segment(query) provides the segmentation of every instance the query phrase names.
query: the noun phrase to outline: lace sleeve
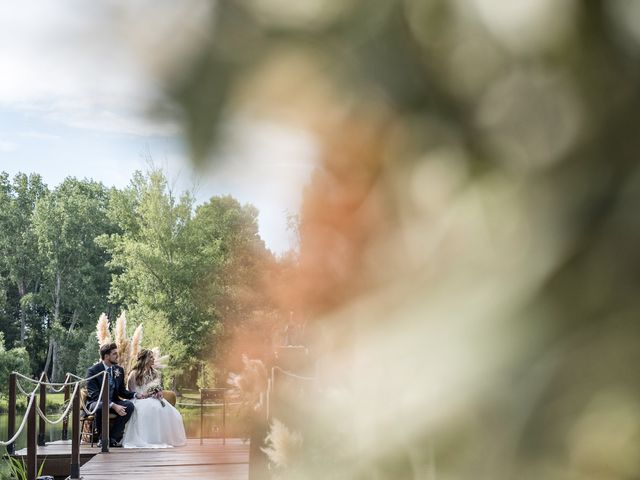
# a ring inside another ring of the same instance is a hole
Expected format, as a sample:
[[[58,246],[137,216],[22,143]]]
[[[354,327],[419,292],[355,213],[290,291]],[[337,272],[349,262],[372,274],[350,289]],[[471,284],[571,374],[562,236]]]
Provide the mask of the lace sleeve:
[[[127,389],[132,392],[137,392],[136,388],[137,386],[135,382],[135,370],[129,374],[127,385]]]

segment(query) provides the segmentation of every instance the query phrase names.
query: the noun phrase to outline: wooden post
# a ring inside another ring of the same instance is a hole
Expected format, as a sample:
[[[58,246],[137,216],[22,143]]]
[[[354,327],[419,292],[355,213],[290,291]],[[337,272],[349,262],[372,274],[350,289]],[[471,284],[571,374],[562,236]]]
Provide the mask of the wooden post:
[[[36,434],[36,413],[35,394],[32,394],[29,399],[34,398],[31,408],[28,412],[27,427],[27,459],[26,472],[27,480],[35,480],[37,475],[37,457]]]
[[[203,445],[203,406],[202,393],[202,389],[200,389],[200,445]]]
[[[70,479],[80,479],[80,438],[81,434],[80,429],[80,388],[78,387],[73,398],[72,417],[72,448],[70,464]]]
[[[271,372],[271,379],[268,403],[269,407],[269,416],[268,421],[271,421],[272,417],[274,416],[278,417],[280,413],[278,410],[280,402],[279,401],[277,387],[279,389],[280,383],[277,379],[279,372],[275,367],[272,367]]]
[[[16,421],[16,384],[17,380],[16,373],[12,372],[9,378],[9,390],[8,413],[8,438],[13,437],[15,433]],[[7,453],[11,455],[15,453],[15,443],[7,444]]]
[[[62,440],[68,440],[68,416],[66,416],[63,421],[62,426]],[[68,405],[70,398],[70,389],[69,385],[65,385],[64,390],[64,405]],[[65,384],[69,379],[68,373],[65,379]],[[78,389],[79,391],[79,386]]]
[[[261,449],[267,434],[268,427],[263,411],[259,410],[254,413],[250,434],[249,457],[249,480],[265,480],[269,479],[266,454]]]
[[[38,437],[37,442],[38,446],[45,446],[46,424],[44,419],[40,417],[39,420],[39,424]],[[40,390],[39,403],[40,409],[43,414],[46,414],[46,395],[47,387],[43,382],[40,386]],[[43,381],[47,381],[46,375]],[[35,410],[35,404],[34,406],[34,412]]]
[[[223,445],[227,444],[226,443],[226,402],[227,400],[226,391],[223,391],[223,396],[222,394],[223,402],[222,423],[222,425]]]
[[[101,438],[102,444],[101,453],[109,453],[109,401],[110,403],[109,394],[109,386],[108,375],[105,370],[105,378],[103,379],[102,398],[103,405],[102,406],[102,417]]]

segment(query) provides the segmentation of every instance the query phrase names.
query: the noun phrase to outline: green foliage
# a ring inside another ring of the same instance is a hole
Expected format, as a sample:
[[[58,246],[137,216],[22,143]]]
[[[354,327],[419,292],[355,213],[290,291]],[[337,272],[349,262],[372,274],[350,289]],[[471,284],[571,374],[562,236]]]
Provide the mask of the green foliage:
[[[207,365],[205,383],[212,385],[222,360],[229,351],[228,345],[254,311],[269,308],[262,280],[275,261],[258,234],[257,209],[250,205],[243,205],[230,196],[216,197],[194,209],[193,197],[187,192],[175,195],[161,170],[152,170],[146,173],[136,172],[128,189],[108,189],[98,182],[68,178],[50,192],[37,175],[18,175],[12,183],[5,173],[0,176],[0,328],[10,342],[20,341],[27,350],[30,363],[14,369],[28,372],[51,368],[50,378],[60,380],[67,370],[81,375],[98,359],[94,328],[100,313],[126,309],[131,327],[144,323],[143,347],[160,347],[162,353],[170,355],[169,366],[164,373],[165,382],[172,384],[179,378],[193,386],[201,379],[201,365]]]
[[[24,459],[20,459],[13,457],[5,457],[8,470],[4,472],[2,478],[5,478],[12,480],[27,480],[28,476],[26,466]],[[40,477],[42,474],[46,459],[46,456],[40,465],[36,476]]]
[[[80,350],[78,356],[77,366],[75,368],[76,375],[81,376],[85,376],[88,368],[99,361],[99,345],[98,345],[95,332],[92,331],[91,333],[85,334],[85,340],[84,344]]]
[[[131,320],[145,325],[145,347],[161,346],[162,352],[171,354],[171,368],[167,370],[166,377],[171,378],[178,374],[194,376],[199,370],[199,359],[212,359],[223,340],[222,332],[233,330],[222,328],[223,324],[237,322],[260,302],[259,290],[262,265],[271,258],[258,234],[257,211],[253,206],[244,206],[231,197],[215,197],[193,211],[193,200],[188,193],[175,197],[161,171],[153,170],[146,174],[136,173],[130,187],[124,191],[112,191],[108,217],[119,226],[120,232],[99,237],[98,241],[112,256],[108,264],[114,273],[111,284],[110,301],[126,306]]]
[[[143,347],[151,349],[159,346],[162,355],[169,355],[171,359],[166,369],[162,372],[163,380],[165,387],[171,386],[176,377],[183,374],[195,360],[187,356],[187,350],[184,339],[174,333],[170,327],[166,317],[163,312],[150,309],[142,305],[135,305],[128,312],[129,319],[138,324],[144,324]]]
[[[86,341],[87,335],[92,335],[95,343],[95,334],[92,329],[90,334],[87,326],[86,328],[66,332],[60,341],[58,355],[59,372],[63,374],[67,372],[77,373],[77,369]],[[97,357],[97,348],[94,348],[94,364]],[[86,373],[86,369],[82,374]]]
[[[0,305],[5,304],[0,314],[0,321],[10,343],[16,340],[25,345],[29,331],[29,306],[24,301],[27,296],[32,295],[39,290],[44,260],[37,249],[37,239],[32,226],[32,215],[37,201],[47,195],[48,191],[38,174],[27,175],[20,173],[11,181],[6,173],[1,173],[0,178],[0,253],[0,273]],[[13,322],[14,317],[19,317],[19,322]],[[31,334],[38,334],[36,327]]]
[[[66,327],[74,321],[73,314],[92,317],[99,312],[104,303],[104,293],[108,290],[109,276],[104,266],[108,256],[95,244],[94,239],[99,234],[113,230],[107,218],[108,193],[102,184],[86,180],[80,181],[73,178],[67,178],[49,195],[37,202],[33,216],[33,223],[38,242],[38,249],[46,259],[44,288],[46,293],[43,297],[50,297],[57,317]],[[63,311],[69,315],[61,318]],[[60,301],[64,305],[56,305]]]
[[[47,334],[51,353],[52,380],[60,380],[64,373],[63,368],[75,368],[76,362],[68,350],[77,351],[82,342],[73,333],[76,327],[81,326],[82,320],[97,318],[99,312],[105,309],[105,297],[109,287],[109,275],[105,266],[108,256],[93,240],[100,233],[114,231],[107,218],[108,193],[102,184],[92,181],[67,178],[51,193],[37,202],[33,214],[33,225],[37,238],[39,251],[46,260],[44,267],[40,301],[49,310]],[[67,345],[66,362],[59,361]],[[91,327],[92,319],[86,326]]]
[[[8,381],[9,375],[13,370],[25,374],[30,374],[30,366],[28,354],[25,348],[21,347],[18,347],[7,350],[4,344],[4,336],[3,332],[0,332],[0,393],[5,394],[8,392]]]
[[[112,278],[110,293],[111,302],[124,304],[135,323],[143,322],[146,317],[150,319],[150,329],[158,328],[160,338],[156,339],[160,343],[172,344],[165,341],[165,325],[169,325],[175,340],[179,339],[186,347],[186,356],[199,354],[203,346],[202,337],[211,323],[194,305],[191,285],[200,260],[198,253],[193,247],[190,227],[192,206],[192,200],[189,194],[184,194],[177,200],[172,193],[162,172],[155,170],[146,175],[136,174],[129,189],[122,193],[116,192],[108,215],[123,229],[122,233],[101,236],[98,241],[112,256],[108,264],[115,273]],[[187,357],[181,353],[174,361],[178,370],[187,366]],[[126,207],[132,207],[134,215],[129,211],[122,211]]]

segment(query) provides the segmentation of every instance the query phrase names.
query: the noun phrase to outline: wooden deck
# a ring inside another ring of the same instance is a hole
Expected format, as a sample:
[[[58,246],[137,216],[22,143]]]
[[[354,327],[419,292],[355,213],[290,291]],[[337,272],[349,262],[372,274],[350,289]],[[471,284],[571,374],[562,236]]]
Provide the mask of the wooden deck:
[[[142,477],[157,479],[179,479],[184,478],[193,479],[248,480],[249,444],[237,439],[227,439],[224,446],[221,439],[205,439],[202,446],[199,439],[189,439],[187,446],[168,449],[132,449],[112,448],[108,454],[101,454],[98,448],[82,445],[80,453],[81,457],[81,477],[86,480],[110,479],[125,480],[138,480]],[[69,466],[70,442],[59,441],[38,448],[38,459],[46,458],[44,473],[58,476],[60,473],[49,473],[49,467],[53,467],[53,462],[66,462],[66,476]],[[26,449],[16,452],[17,456],[26,454]]]
[[[48,443],[44,446],[37,446],[37,452],[38,468],[44,460],[45,466],[42,473],[58,477],[65,477],[69,475],[71,454],[71,440],[65,441],[60,440]],[[89,445],[81,444],[80,451],[80,465],[82,466],[100,452],[96,446],[92,447]],[[14,457],[20,458],[26,462],[27,449],[23,448],[15,452]]]

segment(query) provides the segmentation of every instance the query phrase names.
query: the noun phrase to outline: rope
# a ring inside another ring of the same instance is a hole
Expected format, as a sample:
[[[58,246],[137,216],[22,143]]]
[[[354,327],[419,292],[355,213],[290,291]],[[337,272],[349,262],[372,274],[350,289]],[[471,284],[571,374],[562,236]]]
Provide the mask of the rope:
[[[15,442],[21,433],[25,426],[27,421],[30,410],[34,406],[35,400],[35,394],[30,397],[29,403],[21,423],[17,431],[14,436],[5,442],[0,441],[0,446],[6,446]]]
[[[53,385],[46,382],[42,382],[41,380],[37,381],[24,375],[17,372],[13,372],[18,376],[32,383],[36,383],[36,385],[31,392],[26,392],[16,377],[16,385],[18,389],[23,395],[28,396],[35,394],[39,388],[40,385]],[[81,383],[88,381],[101,375],[107,375],[103,372],[100,372],[90,377],[84,378],[68,373],[66,379],[67,381],[70,376],[80,379],[78,381],[72,382],[67,382],[66,380],[64,384],[57,384],[63,386],[58,390],[53,389],[57,393],[61,391],[65,386],[69,385],[69,386],[73,385],[74,387]],[[42,379],[46,374],[43,373],[40,378]],[[87,410],[83,406],[84,410],[89,414]]]
[[[305,380],[312,381],[316,379],[316,377],[306,377],[294,374],[294,373],[285,370],[280,367],[276,366],[271,368],[276,371],[276,369],[289,376],[295,378],[302,380]]]
[[[108,376],[105,369],[105,371],[97,375],[104,375],[103,378],[102,384],[100,390],[100,394],[96,402],[93,410],[91,411],[88,410],[85,405],[85,403],[83,400],[81,403],[82,408],[87,416],[94,415],[100,405],[102,400],[102,396],[104,389],[104,385]],[[95,376],[94,377],[90,377],[90,378],[94,378]]]
[[[86,408],[85,402],[82,402],[81,405],[86,415],[94,415],[97,410],[102,397],[102,393],[107,376],[106,371],[104,371],[90,377],[84,378],[71,374],[68,375],[80,379],[79,381],[74,382],[66,383],[66,385],[74,385],[74,395],[80,383],[82,383],[102,375],[103,377],[103,382],[101,386],[100,393],[99,397],[93,410],[91,411]],[[16,380],[16,384],[18,388],[22,394],[27,396],[35,394],[39,387],[41,383],[32,379],[28,378],[21,374],[17,374],[22,377],[33,382],[39,383],[38,384],[31,393],[26,393],[20,383]],[[38,410],[40,413],[40,409],[38,405]],[[48,418],[44,420],[49,421]],[[42,384],[46,384],[43,381]]]
[[[34,395],[37,391],[39,387],[39,382],[44,378],[46,378],[46,374],[47,373],[43,372],[40,377],[40,381],[37,381],[38,383],[30,393],[25,392],[18,380],[17,376],[16,378],[16,385],[20,392],[26,396]],[[31,381],[36,381],[17,372],[11,372],[19,376],[26,378]]]
[[[47,418],[46,414],[40,409],[39,405],[36,404],[36,411],[40,417],[48,423],[52,425],[59,423],[68,416],[70,410],[74,402],[69,402],[65,410],[60,418],[54,421]],[[76,394],[78,387],[79,389],[79,384],[76,384],[73,392],[72,397]]]
[[[49,387],[52,393],[59,393],[63,391],[68,384],[68,381],[70,377],[70,376],[69,372],[65,377],[64,385],[57,389],[54,387]]]
[[[176,405],[182,406],[197,407],[212,407],[221,406],[225,405],[225,404],[221,403],[204,404],[196,403],[190,403],[176,402]],[[232,406],[241,405],[241,403],[226,403],[226,405],[227,406]]]
[[[97,377],[104,374],[104,372],[100,372],[90,377],[84,378],[78,377],[74,375],[73,376],[80,379],[74,382],[57,383],[45,382],[40,380],[36,380],[19,373],[20,372],[11,372],[13,373],[29,382],[39,384],[37,385],[58,386],[74,385],[78,383],[82,383]]]
[[[16,385],[18,389],[23,395],[28,396],[35,395],[36,391],[39,389],[39,385],[37,385],[35,386],[33,391],[29,392],[25,392],[25,391],[18,380],[16,378]]]

